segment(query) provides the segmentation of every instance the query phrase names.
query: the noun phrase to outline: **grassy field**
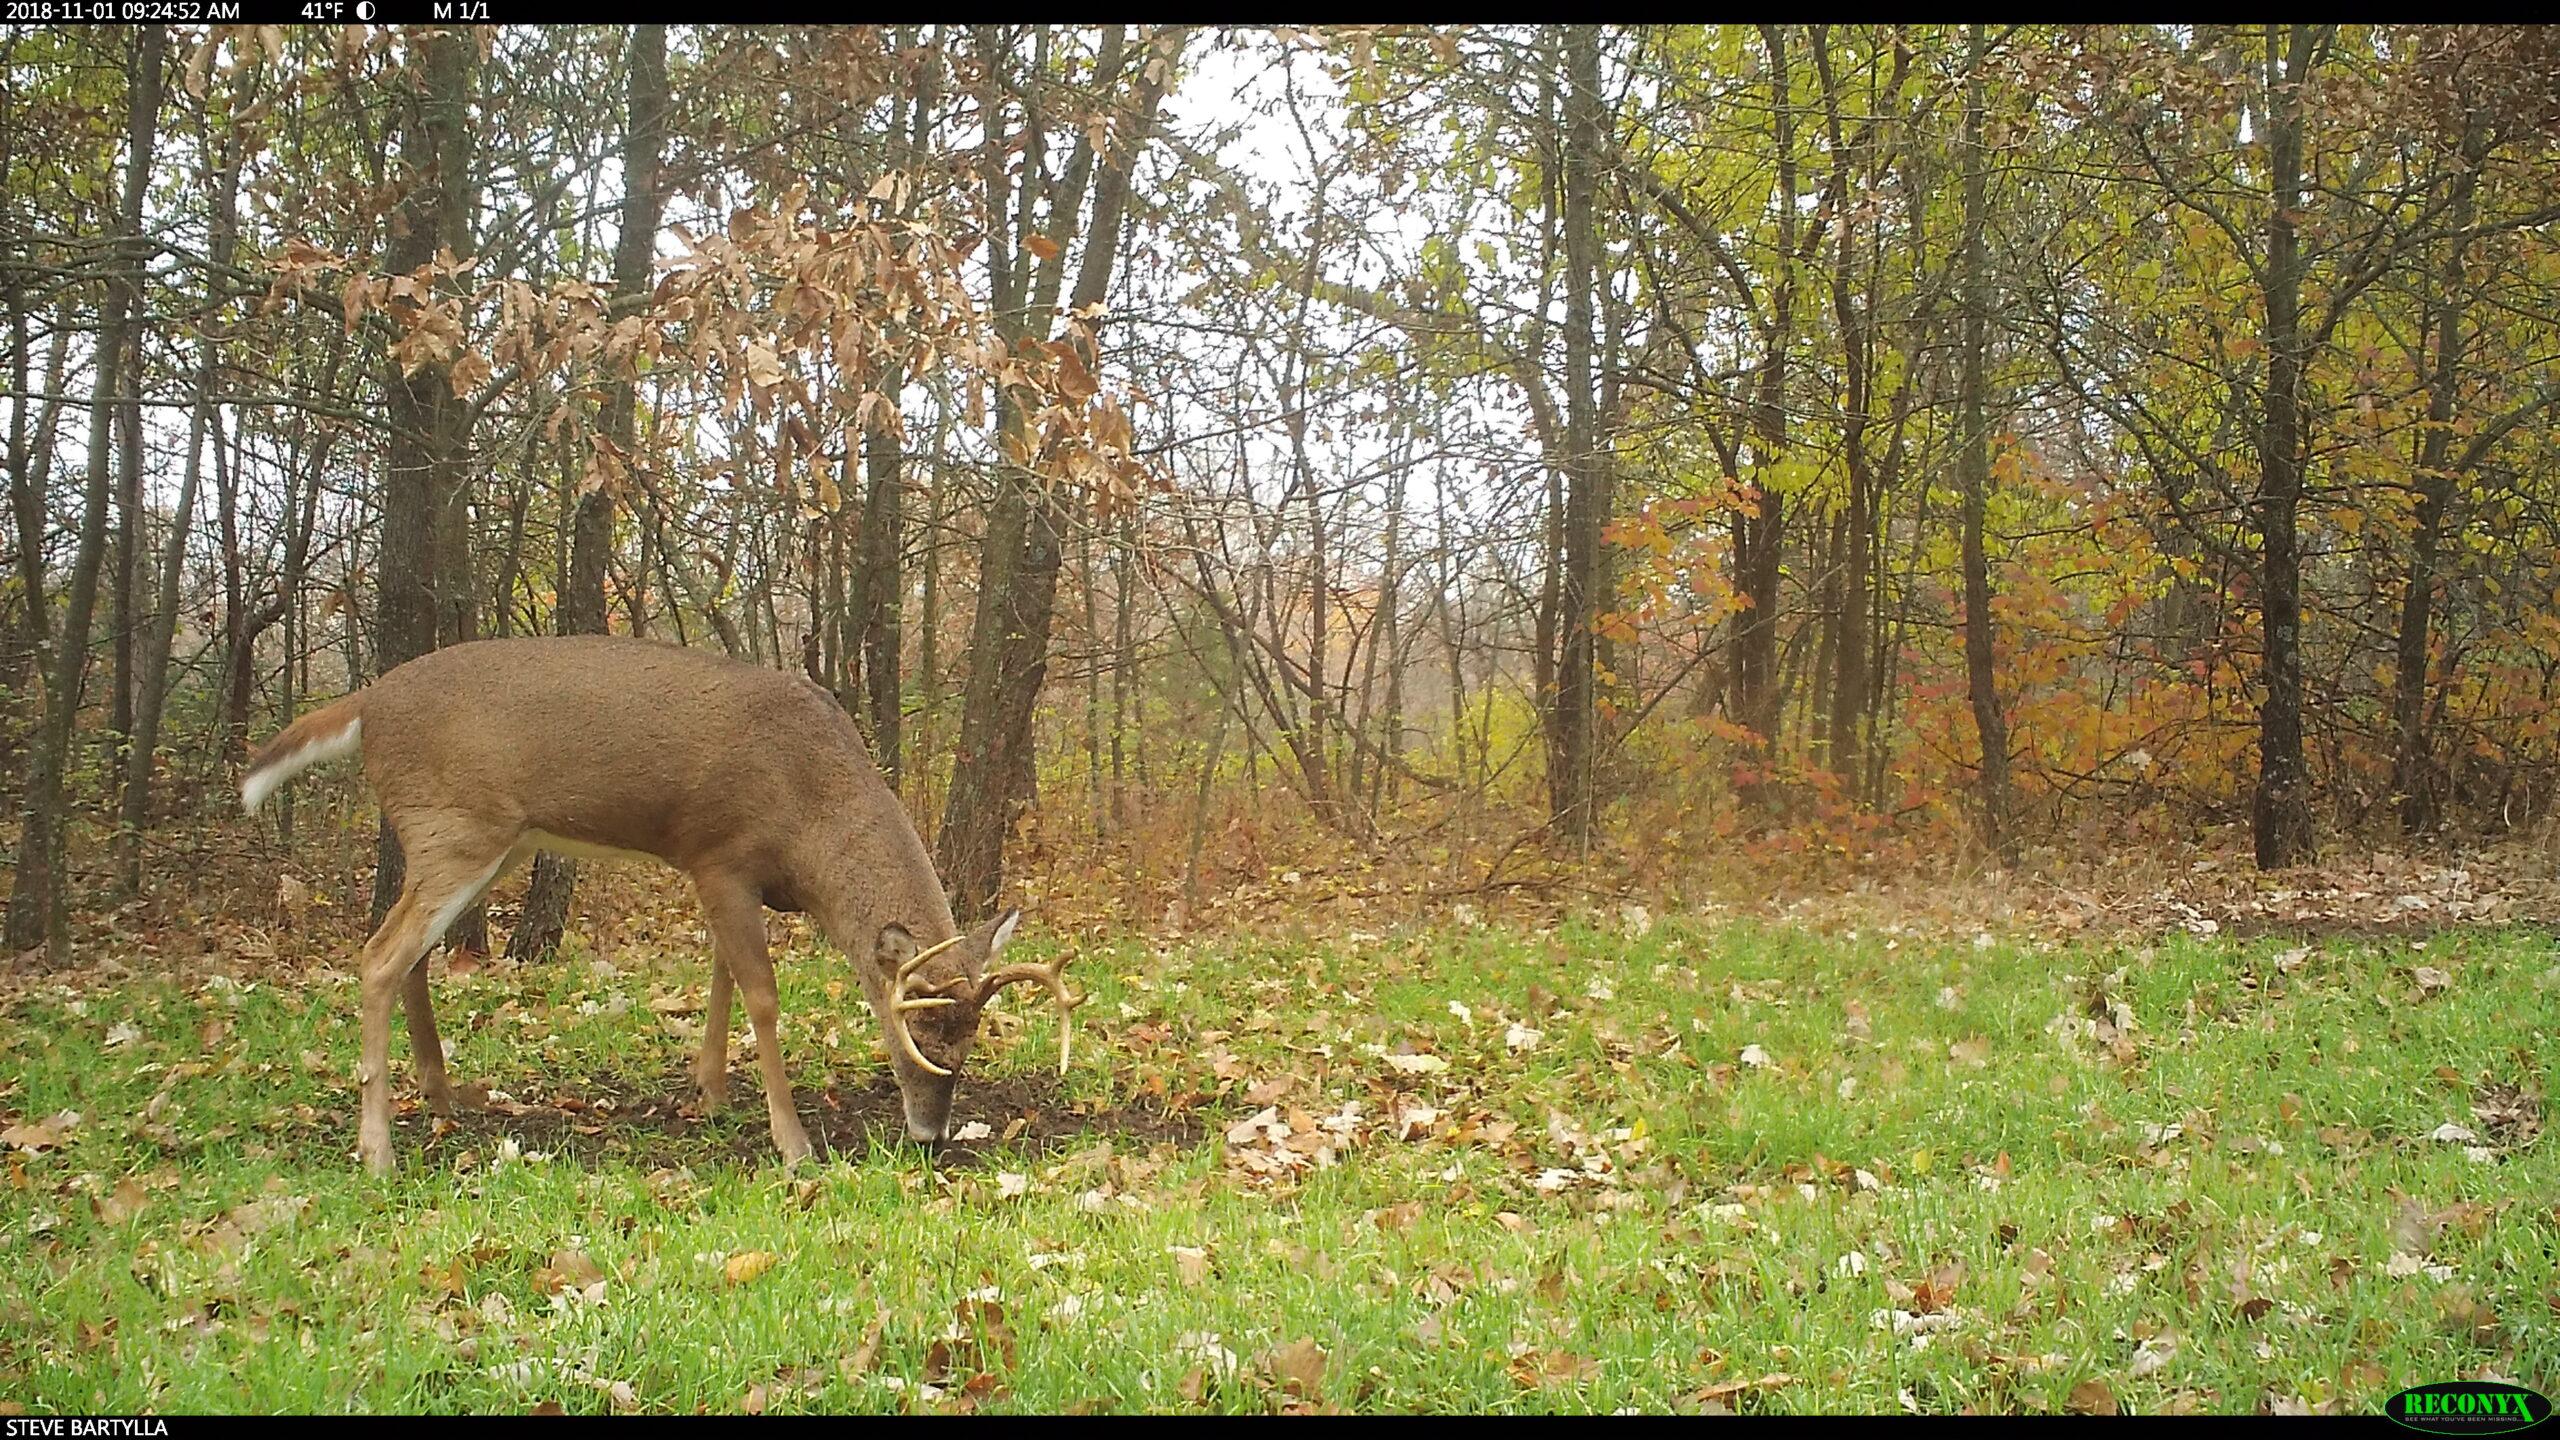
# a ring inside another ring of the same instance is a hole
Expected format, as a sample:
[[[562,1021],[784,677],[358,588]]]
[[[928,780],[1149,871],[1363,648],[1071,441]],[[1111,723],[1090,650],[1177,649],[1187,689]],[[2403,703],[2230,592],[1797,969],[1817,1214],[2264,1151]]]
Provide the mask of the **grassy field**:
[[[2560,953],[2540,930],[2445,932],[2422,940],[2172,940],[2120,947],[1838,936],[1613,915],[1592,923],[1088,948],[1070,973],[1094,994],[1062,1081],[1051,1014],[1020,991],[964,1081],[958,1114],[989,1133],[939,1159],[896,1140],[872,1024],[834,954],[798,940],[781,962],[789,1060],[823,1157],[787,1172],[768,1149],[752,1060],[736,1051],[731,1109],[697,1118],[681,1084],[707,963],[686,929],[664,946],[437,979],[456,1080],[490,1087],[479,1108],[431,1135],[396,1039],[399,1174],[376,1184],[353,1165],[355,988],[346,974],[161,975],[21,989],[0,1030],[6,1182],[0,1189],[0,1402],[28,1411],[1188,1409],[1927,1411],[2370,1409],[2404,1385],[2491,1373],[2549,1390],[2560,1377],[2560,1171],[2541,1111],[2560,1011]]]

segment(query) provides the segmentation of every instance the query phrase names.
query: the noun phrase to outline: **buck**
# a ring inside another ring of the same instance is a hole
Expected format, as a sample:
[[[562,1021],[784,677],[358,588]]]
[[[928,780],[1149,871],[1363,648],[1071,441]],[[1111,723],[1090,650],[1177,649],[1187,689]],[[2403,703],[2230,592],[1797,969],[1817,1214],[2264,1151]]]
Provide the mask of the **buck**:
[[[391,1169],[388,1033],[395,998],[404,1005],[419,1085],[433,1113],[451,1114],[452,1096],[430,1001],[424,956],[497,877],[536,849],[587,858],[658,858],[689,875],[713,938],[705,1033],[692,1072],[706,1109],[725,1104],[732,985],[741,991],[755,1038],[773,1142],[788,1162],[810,1154],[784,1066],[763,911],[806,912],[850,961],[883,1033],[911,1138],[931,1143],[948,1138],[955,1083],[989,1001],[1013,984],[1041,984],[1061,1003],[1061,1069],[1074,1005],[1056,963],[994,966],[1019,925],[1018,909],[961,933],[921,840],[841,705],[809,680],[708,653],[627,638],[579,636],[470,642],[432,652],[297,720],[256,755],[241,784],[248,812],[309,766],[360,752],[367,779],[406,859],[404,888],[362,953],[359,1159],[377,1175]]]

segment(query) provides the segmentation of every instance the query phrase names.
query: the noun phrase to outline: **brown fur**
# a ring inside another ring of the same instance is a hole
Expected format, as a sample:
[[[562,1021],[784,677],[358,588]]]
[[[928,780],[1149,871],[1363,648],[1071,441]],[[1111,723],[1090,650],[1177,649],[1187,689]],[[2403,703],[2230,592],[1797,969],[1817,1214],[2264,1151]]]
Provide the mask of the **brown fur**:
[[[906,955],[957,933],[950,909],[921,840],[842,707],[809,680],[704,652],[613,636],[474,641],[433,652],[398,667],[364,690],[302,718],[262,750],[251,772],[286,761],[360,717],[363,768],[407,859],[406,887],[364,955],[361,1158],[377,1172],[389,1169],[387,1031],[392,995],[402,995],[427,1099],[440,1112],[450,1104],[421,961],[444,927],[497,876],[536,848],[655,855],[693,878],[717,952],[697,1076],[709,1104],[724,1099],[731,982],[741,989],[756,1035],[774,1141],[789,1159],[809,1153],[781,1061],[776,1000],[760,910],[807,911],[849,957],[876,1012],[882,1009],[884,979]],[[951,1082],[912,1066],[890,1049],[919,1139],[946,1126]],[[952,984],[981,976],[997,942],[992,923],[928,964],[924,984]],[[975,1008],[914,1029],[955,1070],[977,1029]]]
[[[254,775],[279,763],[325,737],[333,736],[350,721],[361,717],[365,692],[358,692],[308,713],[297,720],[260,749],[247,766],[244,775]]]

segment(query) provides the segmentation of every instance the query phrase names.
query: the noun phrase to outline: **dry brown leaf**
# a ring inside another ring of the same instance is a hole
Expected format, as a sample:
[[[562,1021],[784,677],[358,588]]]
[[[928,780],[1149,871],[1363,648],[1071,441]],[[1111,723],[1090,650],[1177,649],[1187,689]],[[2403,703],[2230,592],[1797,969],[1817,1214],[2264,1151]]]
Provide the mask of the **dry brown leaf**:
[[[1423,1207],[1419,1201],[1409,1201],[1369,1212],[1367,1217],[1379,1231],[1391,1231],[1400,1230],[1409,1226],[1420,1217]]]
[[[59,1148],[65,1138],[52,1120],[14,1124],[0,1131],[0,1143],[16,1149],[33,1152]]]
[[[1311,1337],[1304,1337],[1269,1353],[1264,1360],[1265,1367],[1283,1389],[1304,1399],[1315,1400],[1320,1398],[1320,1388],[1329,1356]]]
[[[1597,1363],[1564,1350],[1542,1352],[1532,1351],[1515,1358],[1509,1368],[1509,1375],[1523,1388],[1543,1388],[1576,1384],[1597,1378],[1599,1371]]]
[[[2436,1303],[2443,1329],[2482,1346],[2495,1346],[2499,1340],[2500,1322],[2494,1310],[2479,1299],[2468,1286],[2454,1285],[2437,1292]]]
[[[1919,1285],[1912,1287],[1910,1306],[1916,1313],[1929,1314],[1945,1310],[1953,1301],[1956,1292],[1964,1277],[1965,1269],[1960,1261],[1935,1267]]]
[[[537,1293],[548,1295],[567,1289],[582,1289],[606,1278],[605,1272],[580,1250],[555,1251],[547,1266],[537,1267],[531,1282]]]
[[[839,1359],[837,1368],[840,1376],[849,1383],[870,1372],[876,1364],[887,1319],[887,1313],[884,1309],[867,1326],[861,1340],[853,1351]]]
[[[147,1203],[147,1195],[142,1185],[131,1175],[121,1179],[111,1193],[96,1202],[96,1210],[101,1222],[111,1227],[122,1225],[141,1211]]]
[[[458,1257],[441,1267],[431,1264],[422,1267],[420,1273],[421,1282],[431,1297],[440,1300],[445,1297],[460,1298],[465,1295],[468,1275],[463,1259]]]
[[[2091,1379],[2075,1385],[2069,1394],[2065,1407],[2072,1412],[2087,1415],[2116,1415],[2119,1411],[2119,1403],[2111,1387],[2104,1380]]]
[[[1707,1386],[1692,1394],[1691,1399],[1702,1404],[1726,1404],[1743,1393],[1770,1391],[1782,1388],[1795,1382],[1796,1376],[1782,1372],[1764,1375],[1755,1379],[1726,1382]]]

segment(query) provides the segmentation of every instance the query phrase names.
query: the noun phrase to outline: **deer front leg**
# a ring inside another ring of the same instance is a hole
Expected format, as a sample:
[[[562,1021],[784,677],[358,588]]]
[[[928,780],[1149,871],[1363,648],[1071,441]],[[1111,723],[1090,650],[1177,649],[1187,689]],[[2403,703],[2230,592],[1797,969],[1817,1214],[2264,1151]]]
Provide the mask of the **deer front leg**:
[[[766,951],[764,924],[760,898],[752,891],[720,882],[698,882],[713,935],[717,961],[729,974],[742,996],[757,1042],[758,1061],[766,1094],[770,1132],[777,1148],[787,1162],[796,1162],[812,1154],[812,1146],[799,1120],[782,1057],[775,978]]]
[[[693,1070],[704,1111],[713,1113],[724,1107],[728,1096],[727,1041],[731,1021],[732,977],[714,945],[703,1040]]]

